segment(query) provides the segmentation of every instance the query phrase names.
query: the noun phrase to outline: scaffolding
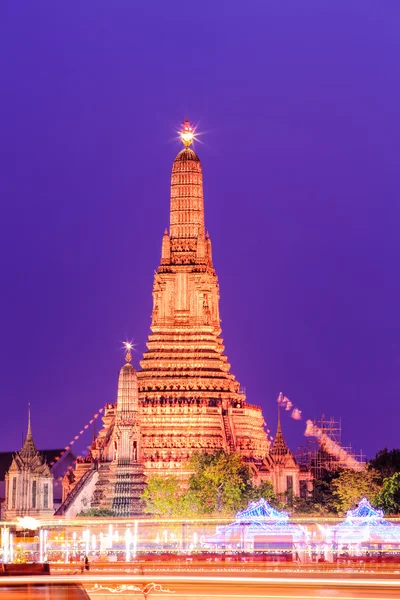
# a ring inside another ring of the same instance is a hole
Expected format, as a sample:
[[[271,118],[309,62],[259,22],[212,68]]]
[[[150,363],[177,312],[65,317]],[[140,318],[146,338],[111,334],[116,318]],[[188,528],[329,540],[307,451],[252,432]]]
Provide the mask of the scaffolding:
[[[333,472],[339,468],[348,466],[336,457],[327,452],[326,448],[322,445],[318,439],[312,437],[308,437],[305,444],[297,449],[296,454],[296,458],[299,465],[307,468],[312,474],[315,479],[321,479],[325,473]],[[323,414],[320,420],[314,419],[313,424],[326,436],[345,451],[347,455],[362,465],[365,464],[366,458],[362,451],[355,453],[351,445],[342,446],[342,426],[341,419],[338,420],[333,417],[327,418]]]

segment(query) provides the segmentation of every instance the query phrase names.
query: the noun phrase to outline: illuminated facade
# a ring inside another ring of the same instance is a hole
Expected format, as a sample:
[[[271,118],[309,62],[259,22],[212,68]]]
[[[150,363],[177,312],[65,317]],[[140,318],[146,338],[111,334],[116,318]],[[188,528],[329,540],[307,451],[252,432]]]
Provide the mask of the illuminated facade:
[[[385,519],[382,510],[374,508],[366,498],[362,498],[355,510],[349,510],[344,521],[338,525],[330,528],[328,534],[328,540],[338,545],[339,551],[344,547],[356,554],[362,549],[366,551],[373,549],[380,551],[398,549],[400,546],[400,526],[396,523],[392,523]]]
[[[269,443],[263,428],[264,420],[260,408],[248,404],[230,368],[224,349],[220,325],[218,280],[213,265],[211,240],[205,229],[202,168],[198,156],[190,146],[193,131],[186,120],[181,136],[185,147],[176,157],[172,167],[170,209],[170,229],[165,231],[162,242],[161,261],[154,278],[151,332],[138,374],[142,416],[143,458],[147,472],[157,471],[181,473],[182,465],[193,451],[235,450],[247,457],[264,457],[268,453]]]
[[[191,145],[195,132],[187,120],[180,134],[184,147],[175,158],[172,168],[170,203],[170,228],[163,233],[160,264],[154,277],[151,331],[137,377],[138,404],[127,412],[120,409],[120,391],[117,404],[106,404],[103,419],[104,426],[92,447],[90,457],[78,463],[75,473],[69,473],[64,480],[64,507],[61,512],[76,513],[86,490],[86,505],[111,508],[118,514],[130,514],[129,510],[122,513],[116,510],[119,487],[114,483],[122,476],[121,451],[127,461],[124,476],[127,482],[134,470],[138,468],[137,489],[144,483],[139,472],[142,464],[147,477],[155,473],[162,475],[176,474],[184,480],[190,475],[184,466],[193,452],[223,450],[227,452],[238,452],[251,467],[256,481],[271,480],[279,492],[286,492],[284,482],[291,481],[283,476],[286,467],[294,477],[293,492],[299,492],[299,469],[289,451],[285,462],[271,451],[261,409],[248,403],[230,368],[221,336],[218,279],[213,265],[211,239],[205,228],[202,171],[200,160]],[[74,510],[67,510],[67,505],[75,497]],[[123,369],[134,369],[129,363]]]
[[[67,472],[63,481],[63,502],[56,514],[70,516],[74,516],[89,509],[105,509],[112,512],[115,516],[128,517],[142,514],[142,507],[140,497],[145,486],[145,478],[142,460],[141,421],[139,406],[137,373],[131,363],[130,345],[127,344],[126,363],[119,372],[117,402],[106,406],[105,426],[93,441],[89,456],[85,459],[78,459],[75,470]]]
[[[203,543],[204,547],[220,547],[244,550],[250,550],[291,551],[295,543],[306,543],[308,536],[305,528],[289,522],[289,516],[286,512],[277,510],[262,498],[258,501],[252,501],[245,510],[238,512],[233,523],[227,525],[217,526],[216,534],[204,538]]]
[[[48,517],[53,514],[53,477],[49,467],[35,445],[32,434],[29,410],[27,435],[20,451],[15,453],[10,467],[5,477],[6,486],[5,513],[6,519],[28,516],[40,518]]]

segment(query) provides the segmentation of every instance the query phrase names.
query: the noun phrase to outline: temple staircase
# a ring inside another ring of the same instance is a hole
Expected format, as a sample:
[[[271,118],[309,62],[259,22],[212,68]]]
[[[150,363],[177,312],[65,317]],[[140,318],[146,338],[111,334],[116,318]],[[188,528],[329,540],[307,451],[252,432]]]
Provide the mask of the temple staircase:
[[[223,425],[227,444],[230,451],[234,451],[235,449],[235,445],[231,427],[230,424],[229,417],[227,412],[223,412],[222,417]]]
[[[91,505],[92,508],[106,508],[111,510],[111,495],[110,482],[111,462],[103,462],[98,464],[99,477],[95,488]]]
[[[75,486],[68,495],[64,502],[60,506],[55,513],[55,516],[64,516],[67,512],[78,499],[79,494],[83,492],[86,487],[90,484],[94,477],[98,475],[97,471],[93,466],[84,474]]]
[[[143,503],[141,498],[146,482],[142,464],[128,460],[119,460],[116,467],[113,478],[113,488],[112,509],[115,516],[124,517],[139,516],[143,514]]]
[[[143,515],[143,506],[140,498],[145,486],[145,477],[142,464],[126,460],[120,460],[116,461],[99,463],[98,468],[99,475],[93,495],[91,508],[107,509],[112,511],[115,516],[123,517],[138,516]]]

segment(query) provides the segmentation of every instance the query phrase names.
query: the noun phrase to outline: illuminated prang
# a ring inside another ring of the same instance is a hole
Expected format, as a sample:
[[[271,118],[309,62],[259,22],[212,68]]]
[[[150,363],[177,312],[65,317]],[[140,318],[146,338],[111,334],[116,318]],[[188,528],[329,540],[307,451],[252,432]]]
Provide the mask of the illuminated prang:
[[[120,505],[125,507],[122,482],[115,473],[125,473],[128,495],[132,492],[135,472],[137,489],[143,484],[141,464],[147,477],[156,474],[162,476],[175,475],[184,480],[189,479],[188,459],[194,452],[237,452],[248,465],[256,483],[271,481],[278,493],[290,492],[294,496],[300,496],[300,468],[285,445],[280,429],[272,452],[261,408],[247,402],[246,395],[231,370],[223,343],[219,307],[220,293],[217,275],[213,263],[211,239],[205,228],[203,177],[200,159],[191,146],[195,136],[195,129],[186,118],[179,135],[184,146],[174,159],[172,166],[170,194],[170,222],[162,237],[160,263],[154,277],[151,322],[147,345],[137,375],[130,363],[132,344],[125,342],[127,364],[121,368],[117,403],[111,402],[104,407],[103,426],[92,448],[92,459],[98,462],[98,481],[93,495],[95,508],[109,506],[118,514],[117,482],[122,483]],[[138,409],[133,411],[125,403],[127,389],[130,393],[136,384]],[[78,471],[87,471],[93,467],[89,461],[78,464]],[[138,462],[137,471],[132,467],[129,451],[133,452]],[[127,424],[136,436],[128,436]]]

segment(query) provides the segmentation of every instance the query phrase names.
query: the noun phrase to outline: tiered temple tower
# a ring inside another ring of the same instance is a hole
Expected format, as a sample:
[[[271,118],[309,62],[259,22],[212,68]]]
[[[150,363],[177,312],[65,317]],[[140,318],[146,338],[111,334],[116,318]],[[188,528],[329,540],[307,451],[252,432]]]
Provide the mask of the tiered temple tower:
[[[140,419],[138,393],[137,373],[131,363],[130,345],[127,345],[126,364],[120,370],[118,386],[118,395],[113,424],[109,431],[102,431],[96,446],[100,447],[100,452],[92,448],[92,454],[101,461],[98,466],[99,478],[92,505],[111,509],[116,516],[131,516],[140,515],[142,511],[140,497],[145,486],[145,478],[142,464]],[[105,471],[105,486],[101,485]],[[105,437],[109,434],[108,443],[101,443],[106,441]]]
[[[168,472],[180,470],[183,463],[193,451],[224,449],[228,451],[237,451],[248,457],[263,457],[268,453],[269,443],[263,428],[264,420],[260,408],[247,404],[245,396],[230,369],[221,336],[218,280],[213,266],[211,240],[205,228],[202,170],[200,160],[191,146],[195,133],[187,119],[180,133],[184,147],[175,158],[172,168],[170,206],[170,229],[165,231],[162,242],[161,261],[154,278],[151,332],[138,376],[142,416],[143,454],[146,470],[160,469]]]
[[[137,374],[131,363],[131,345],[127,344],[126,362],[119,372],[117,399],[116,404],[107,404],[105,409],[104,426],[98,436],[94,437],[89,456],[85,459],[78,459],[75,471],[67,473],[63,481],[63,505],[57,510],[58,514],[72,517],[88,509],[107,509],[116,516],[125,517],[133,517],[142,514],[142,503],[140,498],[145,486],[145,479],[141,447],[141,422],[138,392]]]
[[[128,362],[120,372],[118,403],[106,405],[103,418],[104,427],[92,446],[90,457],[78,463],[75,473],[68,474],[64,481],[64,503],[59,514],[76,513],[80,497],[93,507],[111,508],[117,515],[126,512],[126,505],[137,506],[137,491],[143,489],[142,462],[146,476],[156,473],[161,475],[176,474],[184,480],[190,475],[185,466],[192,452],[222,450],[239,453],[251,464],[257,478],[258,465],[264,465],[270,446],[264,427],[264,420],[260,407],[246,403],[245,396],[230,369],[221,336],[218,280],[213,266],[211,240],[205,229],[202,172],[200,160],[191,146],[194,138],[194,131],[187,119],[180,134],[184,147],[177,155],[172,166],[170,207],[170,228],[163,235],[160,264],[154,277],[151,331],[137,377],[139,403],[126,408],[125,392],[121,395],[120,390],[134,390],[133,366]]]

